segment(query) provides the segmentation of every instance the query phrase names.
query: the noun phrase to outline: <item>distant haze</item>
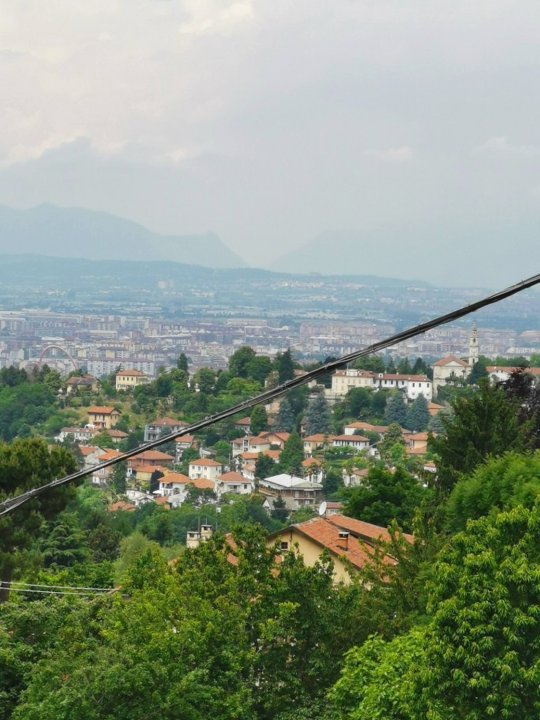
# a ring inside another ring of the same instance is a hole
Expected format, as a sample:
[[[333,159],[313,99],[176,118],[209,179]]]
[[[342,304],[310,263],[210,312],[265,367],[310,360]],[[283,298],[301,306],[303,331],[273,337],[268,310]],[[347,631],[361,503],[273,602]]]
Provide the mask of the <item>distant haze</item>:
[[[540,213],[540,96],[538,91],[539,2],[387,0],[141,0],[128,2],[58,0],[52,4],[0,1],[0,77],[3,91],[0,118],[0,204],[26,210],[44,203],[108,212],[145,226],[151,234],[210,238],[204,254],[216,257],[230,248],[229,261],[294,271],[353,272],[491,287],[516,281],[538,270]]]

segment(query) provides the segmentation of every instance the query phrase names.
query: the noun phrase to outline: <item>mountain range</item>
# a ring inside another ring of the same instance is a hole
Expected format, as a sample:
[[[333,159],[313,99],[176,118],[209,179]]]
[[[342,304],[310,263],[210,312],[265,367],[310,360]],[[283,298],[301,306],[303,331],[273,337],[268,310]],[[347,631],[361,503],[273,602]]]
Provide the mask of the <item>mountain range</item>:
[[[28,209],[22,210],[0,205],[0,254],[36,254],[60,257],[83,258],[95,260],[169,261],[220,268],[244,267],[246,263],[223,243],[218,236],[212,233],[188,235],[162,235],[151,231],[139,224],[112,214],[79,208],[62,208],[47,203]]]

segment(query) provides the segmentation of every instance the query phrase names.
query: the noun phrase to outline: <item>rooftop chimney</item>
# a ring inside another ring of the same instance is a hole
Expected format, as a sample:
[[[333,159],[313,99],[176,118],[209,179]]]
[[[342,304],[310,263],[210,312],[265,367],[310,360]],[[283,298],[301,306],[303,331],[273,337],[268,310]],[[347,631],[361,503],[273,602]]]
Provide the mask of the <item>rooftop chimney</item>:
[[[339,531],[339,535],[338,546],[344,550],[348,550],[349,536],[349,532],[345,531]]]

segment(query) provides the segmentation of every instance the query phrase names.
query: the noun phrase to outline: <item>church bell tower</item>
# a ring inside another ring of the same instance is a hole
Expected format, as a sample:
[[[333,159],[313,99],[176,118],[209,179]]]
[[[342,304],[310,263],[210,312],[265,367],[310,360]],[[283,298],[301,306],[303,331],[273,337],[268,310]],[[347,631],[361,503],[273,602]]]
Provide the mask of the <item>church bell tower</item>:
[[[473,324],[469,340],[468,365],[471,369],[475,365],[478,360],[479,356],[478,337],[478,333],[476,323]]]

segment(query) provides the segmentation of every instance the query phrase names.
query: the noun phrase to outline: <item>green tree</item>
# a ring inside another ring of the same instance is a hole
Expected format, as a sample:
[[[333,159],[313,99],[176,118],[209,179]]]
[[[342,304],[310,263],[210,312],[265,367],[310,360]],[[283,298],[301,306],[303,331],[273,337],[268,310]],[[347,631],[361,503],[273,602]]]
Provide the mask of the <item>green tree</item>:
[[[265,479],[275,474],[277,470],[276,464],[270,456],[259,453],[255,466],[255,477],[260,480],[261,479]]]
[[[251,420],[250,425],[252,435],[257,435],[268,428],[268,419],[266,411],[264,405],[258,405],[253,408],[251,415]]]
[[[430,437],[429,447],[438,457],[437,485],[441,493],[448,493],[462,475],[469,474],[490,455],[497,456],[511,450],[521,451],[531,444],[528,425],[519,425],[516,403],[508,400],[503,390],[490,385],[488,381],[480,381],[479,390],[471,396],[456,399],[452,406],[453,415],[448,421],[444,419],[445,433],[436,437]]]
[[[304,458],[304,454],[303,441],[297,432],[293,431],[285,443],[279,459],[279,471],[288,474],[300,476],[302,472],[302,462]]]
[[[340,678],[330,691],[330,700],[343,720],[420,720],[417,710],[419,704],[417,699],[418,687],[414,673],[424,660],[425,632],[416,629],[405,635],[399,636],[388,642],[379,636],[370,637],[362,646],[354,648],[347,653]]]
[[[346,401],[349,415],[357,419],[367,419],[371,413],[372,405],[373,391],[367,388],[353,388],[347,392]]]
[[[122,461],[113,466],[112,474],[111,479],[114,490],[117,495],[125,495],[127,487],[127,461]]]
[[[290,348],[283,353],[279,353],[276,357],[275,364],[278,374],[278,383],[281,384],[294,378],[294,364]]]
[[[45,567],[54,568],[70,567],[75,564],[84,562],[88,556],[88,551],[86,546],[87,538],[77,521],[77,517],[71,513],[63,512],[56,519],[48,523],[44,537],[40,544],[40,549],[42,553]]]
[[[309,403],[305,415],[304,420],[307,434],[309,435],[321,433],[326,435],[330,430],[330,411],[324,394],[318,393]]]
[[[182,352],[179,356],[177,360],[177,367],[178,369],[184,371],[187,375],[189,371],[189,365],[187,356]]]
[[[242,346],[235,351],[230,357],[228,363],[228,370],[232,377],[246,378],[250,377],[249,370],[250,363],[255,359],[256,355],[255,351],[250,346]]]
[[[273,425],[273,430],[289,432],[293,430],[295,422],[295,417],[293,409],[290,402],[286,396],[280,402],[279,411],[276,419]]]
[[[8,444],[0,443],[0,501],[9,498],[69,473],[73,472],[76,468],[73,456],[61,447],[54,447],[50,450],[44,441],[36,439],[24,440],[20,439]],[[20,572],[24,566],[25,554],[29,549],[34,539],[40,535],[43,523],[57,516],[75,494],[75,489],[73,485],[51,489],[45,494],[29,501],[15,511],[0,518],[0,575],[4,581],[10,581],[16,568]],[[5,589],[0,596],[0,601],[8,596]]]
[[[371,467],[362,485],[346,490],[345,514],[386,528],[394,519],[405,531],[411,531],[415,512],[429,496],[429,491],[420,484],[416,478],[401,467],[396,468],[394,472],[387,471],[381,464]]]
[[[512,720],[537,717],[540,701],[540,508],[529,510],[518,507],[511,511],[469,522],[466,531],[455,536],[442,552],[433,574],[430,603],[432,619],[426,650],[426,671],[423,678],[424,690],[432,705],[444,708],[442,716],[451,720],[496,717]]]
[[[353,367],[357,369],[362,369],[370,371],[376,373],[385,373],[385,366],[383,358],[379,355],[373,354],[358,359],[353,362]]]
[[[199,389],[200,393],[207,394],[207,395],[213,392],[216,381],[216,375],[214,371],[209,368],[201,368],[193,375],[193,381]]]
[[[397,366],[397,372],[400,374],[409,375],[412,373],[412,369],[408,358],[404,358],[399,361],[399,362]]]
[[[407,411],[405,427],[416,432],[420,432],[426,430],[430,421],[430,417],[427,400],[421,393],[407,408]]]
[[[467,380],[469,385],[478,385],[481,379],[487,379],[488,375],[486,367],[492,363],[487,357],[483,356],[479,356],[478,361],[474,364],[470,374]]]
[[[388,426],[388,429],[385,434],[383,440],[379,442],[378,448],[382,459],[388,461],[391,457],[393,449],[396,445],[398,445],[403,448],[404,446],[404,441],[401,427],[397,423],[393,423]]]
[[[388,397],[386,402],[385,419],[386,423],[389,424],[396,423],[402,427],[405,427],[407,416],[407,408],[402,393],[398,392],[392,394]]]
[[[472,474],[461,478],[454,487],[445,505],[446,527],[451,532],[457,532],[465,529],[468,520],[480,518],[495,510],[509,510],[518,504],[531,509],[540,499],[540,450],[532,454],[507,453],[499,457],[493,457],[477,467]]]
[[[339,469],[334,467],[328,467],[324,474],[323,481],[323,486],[325,497],[328,497],[335,494],[339,489],[343,487],[343,478]]]

